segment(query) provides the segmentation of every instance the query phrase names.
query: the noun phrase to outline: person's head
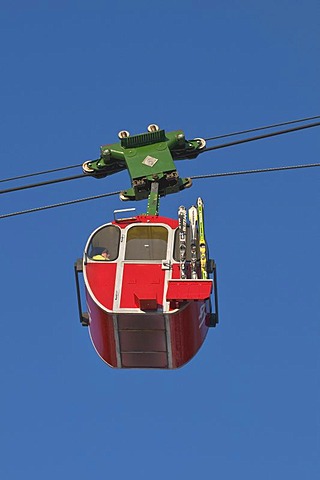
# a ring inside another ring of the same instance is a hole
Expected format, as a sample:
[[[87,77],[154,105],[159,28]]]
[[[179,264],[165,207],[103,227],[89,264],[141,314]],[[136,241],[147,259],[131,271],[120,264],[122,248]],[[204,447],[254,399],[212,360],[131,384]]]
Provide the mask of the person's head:
[[[110,254],[108,250],[109,249],[104,249],[101,254],[104,258],[110,258]]]

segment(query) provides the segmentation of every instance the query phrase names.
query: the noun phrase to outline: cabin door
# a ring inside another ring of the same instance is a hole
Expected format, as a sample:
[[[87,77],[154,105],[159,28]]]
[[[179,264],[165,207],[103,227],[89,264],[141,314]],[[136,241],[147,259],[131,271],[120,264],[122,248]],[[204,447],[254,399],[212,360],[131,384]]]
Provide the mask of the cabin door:
[[[169,231],[165,226],[159,225],[147,225],[143,224],[128,227],[125,242],[123,256],[118,277],[119,283],[118,287],[119,295],[118,309],[139,309],[145,311],[167,311],[167,305],[164,299],[165,298],[166,284],[171,274],[169,258],[168,251],[169,253],[168,242]]]

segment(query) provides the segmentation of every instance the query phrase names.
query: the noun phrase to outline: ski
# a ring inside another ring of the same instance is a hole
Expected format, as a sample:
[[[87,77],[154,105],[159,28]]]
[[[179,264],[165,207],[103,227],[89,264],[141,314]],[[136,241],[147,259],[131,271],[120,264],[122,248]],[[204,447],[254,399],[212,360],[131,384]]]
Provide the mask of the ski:
[[[196,269],[197,253],[197,217],[198,219],[197,209],[195,206],[191,206],[193,207],[190,207],[188,213],[189,213],[190,233],[190,237],[191,259],[191,277],[192,279],[196,279],[198,278]]]
[[[180,206],[178,210],[179,232],[179,245],[180,267],[180,279],[187,279],[186,270],[186,247],[187,249],[186,242],[187,220],[186,209],[184,206]]]
[[[198,222],[199,232],[199,241],[200,259],[201,273],[201,277],[202,279],[206,279],[208,278],[207,269],[207,250],[205,238],[204,227],[204,205],[202,199],[199,197],[197,201]]]

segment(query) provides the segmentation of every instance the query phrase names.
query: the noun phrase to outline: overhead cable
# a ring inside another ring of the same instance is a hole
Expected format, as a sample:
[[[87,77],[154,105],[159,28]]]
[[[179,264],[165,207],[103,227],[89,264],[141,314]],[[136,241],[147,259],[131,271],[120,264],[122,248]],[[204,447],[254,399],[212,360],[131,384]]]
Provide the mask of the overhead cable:
[[[204,152],[249,142],[295,131],[313,127],[320,125],[320,121],[309,125],[304,125],[294,128],[259,136],[249,138],[205,148],[199,153],[204,153]],[[206,141],[233,136],[276,127],[307,121],[320,118],[320,116],[313,116],[281,123],[245,130],[231,133],[208,138],[205,139]],[[0,179],[0,183],[23,179],[35,176],[43,175],[75,168],[82,167],[83,163],[64,167],[26,174],[4,179]],[[75,176],[27,185],[10,189],[0,190],[0,194],[32,188],[75,179],[84,177],[80,174],[79,176]]]
[[[212,178],[232,176],[250,174],[261,173],[265,173],[279,171],[283,171],[299,169],[308,168],[320,167],[320,163],[314,163],[312,164],[305,164],[289,166],[276,167],[272,167],[261,169],[255,169],[239,171],[210,174],[206,174],[194,176],[189,177],[193,180],[198,179]]]
[[[270,133],[256,136],[238,140],[210,147],[207,147],[199,151],[199,153],[204,153],[210,151],[224,148],[254,141],[271,137],[279,135],[285,134],[296,131],[310,128],[320,126],[320,122],[316,122],[311,124],[305,125]]]
[[[120,191],[115,191],[117,192],[112,192],[84,198],[80,199],[71,200],[71,201],[62,202],[50,205],[39,207],[21,211],[14,212],[8,214],[0,215],[0,219],[26,214],[59,207],[74,204],[92,200],[101,198],[115,195],[120,194]]]
[[[194,180],[210,178],[226,177],[231,176],[251,174],[262,173],[268,173],[277,171],[301,169],[305,168],[320,167],[320,163],[315,163],[311,164],[307,164],[288,166],[277,167],[273,167],[262,169],[258,169],[239,171],[218,173],[212,174],[206,174],[194,176],[189,177]],[[122,193],[119,191],[108,193],[69,201],[31,209],[0,215],[0,220],[6,218],[35,212],[54,208],[88,201],[98,199],[105,197],[116,195]]]
[[[253,132],[255,131],[259,131],[278,127],[291,124],[299,123],[312,120],[319,119],[320,117],[320,116],[314,116],[312,117],[308,117],[300,119],[285,122],[259,127],[253,128],[245,130],[220,135],[212,137],[207,138],[203,139],[207,141],[223,138],[240,135]]]
[[[17,180],[35,176],[37,176],[52,173],[65,170],[81,167],[83,165],[81,164],[76,164],[78,165],[74,165],[63,167],[58,168],[34,173],[21,175],[9,178],[4,179],[0,179],[0,183]]]
[[[0,190],[0,194],[4,194],[18,191],[47,185],[57,183],[83,178],[90,177],[90,175],[86,175],[82,174],[80,175],[79,175],[57,179],[52,180],[33,184],[30,184],[22,186],[10,188],[8,189]]]

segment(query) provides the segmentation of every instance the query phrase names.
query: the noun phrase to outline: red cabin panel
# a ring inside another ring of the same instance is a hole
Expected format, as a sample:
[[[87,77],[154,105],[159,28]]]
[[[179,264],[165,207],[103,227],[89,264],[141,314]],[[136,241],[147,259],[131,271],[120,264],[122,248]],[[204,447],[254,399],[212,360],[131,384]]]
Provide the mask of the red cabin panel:
[[[90,321],[89,329],[92,342],[97,352],[102,359],[111,366],[115,367],[119,366],[117,361],[117,357],[114,324],[112,315],[107,313],[99,307],[97,305],[87,292],[87,303]]]
[[[188,300],[205,300],[209,298],[212,291],[212,280],[169,280],[168,283],[167,295],[166,296],[168,300],[175,300],[179,301]]]
[[[161,268],[161,264],[150,264],[146,265],[132,264],[125,263],[123,269],[122,290],[120,308],[139,308],[143,309],[144,301],[146,306],[148,300],[153,302],[154,308],[144,308],[148,310],[156,309],[162,306],[164,286],[164,272]]]
[[[179,368],[193,358],[201,346],[205,339],[208,329],[208,317],[210,313],[210,309],[209,302],[189,302],[172,317],[170,324],[170,330],[172,350],[172,368]]]
[[[90,287],[96,300],[102,305],[106,308],[111,311],[113,308],[113,304],[115,288],[115,284],[117,264],[108,262],[102,263],[88,263],[86,266],[86,270],[87,280]]]

